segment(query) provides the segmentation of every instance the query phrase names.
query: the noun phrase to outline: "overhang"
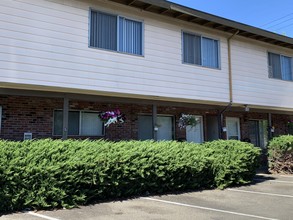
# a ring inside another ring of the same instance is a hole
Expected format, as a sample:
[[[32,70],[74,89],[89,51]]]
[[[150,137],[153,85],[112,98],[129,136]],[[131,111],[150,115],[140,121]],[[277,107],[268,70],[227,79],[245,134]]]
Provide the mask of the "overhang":
[[[140,9],[146,11],[162,15],[168,17],[177,19],[192,23],[210,28],[229,33],[233,34],[239,31],[238,35],[255,40],[265,42],[270,44],[292,49],[293,49],[293,38],[288,37],[271,32],[251,26],[220,17],[187,7],[167,1],[163,0],[109,0],[109,1],[121,4]]]

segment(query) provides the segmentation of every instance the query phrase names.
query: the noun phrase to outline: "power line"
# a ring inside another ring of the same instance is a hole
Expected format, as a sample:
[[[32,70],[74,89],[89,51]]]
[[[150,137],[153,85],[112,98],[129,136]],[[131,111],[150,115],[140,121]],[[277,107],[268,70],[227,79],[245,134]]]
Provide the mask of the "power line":
[[[291,23],[287,25],[277,29],[275,29],[275,31],[282,30],[280,29],[286,28],[293,25],[293,23]]]
[[[291,20],[293,20],[293,17],[288,19],[278,23],[274,25],[272,25],[268,27],[266,27],[266,29],[270,29],[271,28],[279,25]]]
[[[284,16],[269,22],[262,25],[259,27],[263,27],[273,23],[282,19],[291,16],[289,15],[293,15],[293,13],[289,13],[291,14],[288,14]]]

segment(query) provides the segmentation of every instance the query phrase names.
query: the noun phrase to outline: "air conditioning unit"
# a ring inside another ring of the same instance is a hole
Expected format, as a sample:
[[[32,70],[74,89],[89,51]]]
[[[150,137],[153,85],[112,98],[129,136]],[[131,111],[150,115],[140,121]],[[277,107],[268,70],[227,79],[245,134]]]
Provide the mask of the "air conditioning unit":
[[[23,137],[24,141],[27,140],[32,140],[32,133],[26,133],[28,132],[24,133],[24,139]]]

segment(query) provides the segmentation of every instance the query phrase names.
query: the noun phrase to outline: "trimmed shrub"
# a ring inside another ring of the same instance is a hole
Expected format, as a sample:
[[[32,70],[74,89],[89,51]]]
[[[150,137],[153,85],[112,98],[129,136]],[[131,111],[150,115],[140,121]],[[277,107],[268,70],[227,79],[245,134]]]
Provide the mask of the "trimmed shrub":
[[[259,166],[260,153],[261,149],[254,147],[254,145],[249,143],[232,140],[228,141],[222,140],[217,140],[219,141],[207,142],[202,145],[207,149],[209,149],[209,159],[214,162],[211,164],[213,173],[215,186],[222,189],[229,186],[233,185],[237,185],[249,183],[255,175],[256,170]]]
[[[217,141],[201,145],[174,141],[165,142],[141,141],[130,141],[112,142],[101,140],[97,141],[57,140],[46,139],[20,142],[0,141],[0,211],[4,212],[22,210],[26,208],[43,209],[64,207],[69,208],[90,203],[99,200],[113,199],[152,194],[217,187],[221,188],[249,182],[255,173],[259,151],[250,144],[237,141]]]
[[[269,160],[269,168],[270,172],[276,173],[293,174],[293,136],[291,135],[283,135],[285,136],[281,136],[277,137],[270,141],[268,148]]]

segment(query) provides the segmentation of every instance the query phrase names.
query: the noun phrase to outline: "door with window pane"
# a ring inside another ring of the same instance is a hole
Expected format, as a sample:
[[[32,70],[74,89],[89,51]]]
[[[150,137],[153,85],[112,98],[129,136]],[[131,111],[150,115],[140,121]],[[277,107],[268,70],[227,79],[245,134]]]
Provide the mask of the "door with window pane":
[[[186,126],[186,140],[187,142],[202,143],[203,141],[203,123],[202,116],[193,116],[197,119],[198,123],[197,122],[196,126]]]
[[[254,145],[262,148],[266,148],[268,141],[268,129],[267,131],[268,125],[268,121],[266,120],[250,120],[249,123],[249,138],[252,144],[254,144]]]
[[[173,118],[170,116],[158,116],[157,119],[157,125],[158,129],[157,134],[157,139],[160,140],[172,140],[173,138]],[[138,119],[138,139],[141,140],[148,140],[153,139],[153,133],[152,116],[146,116],[139,116]]]
[[[239,140],[241,139],[240,134],[240,122],[239,118],[229,117],[227,117],[226,120],[227,137],[228,140]]]

